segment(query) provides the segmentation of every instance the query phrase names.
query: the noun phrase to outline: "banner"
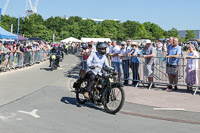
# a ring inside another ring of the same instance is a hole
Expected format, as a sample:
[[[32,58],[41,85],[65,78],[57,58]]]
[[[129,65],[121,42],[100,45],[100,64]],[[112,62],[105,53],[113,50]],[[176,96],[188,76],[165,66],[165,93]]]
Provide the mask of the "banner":
[[[20,19],[20,15],[18,19],[18,23],[17,34],[17,39],[19,34],[19,29]],[[17,40],[18,42],[18,39]]]
[[[11,24],[11,32],[13,35],[13,24]]]
[[[55,41],[55,34],[53,34],[53,44]]]
[[[1,22],[1,7],[0,9],[0,24]]]

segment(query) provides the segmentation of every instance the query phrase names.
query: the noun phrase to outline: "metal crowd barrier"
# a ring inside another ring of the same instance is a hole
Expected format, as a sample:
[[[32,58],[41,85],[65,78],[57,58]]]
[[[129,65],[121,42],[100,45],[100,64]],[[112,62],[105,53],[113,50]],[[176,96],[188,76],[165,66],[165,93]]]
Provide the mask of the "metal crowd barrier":
[[[169,86],[167,85],[180,86],[191,87],[195,88],[194,95],[196,94],[200,87],[200,68],[196,67],[198,68],[193,69],[193,70],[196,75],[196,84],[186,84],[186,76],[187,78],[186,67],[187,61],[188,59],[179,58],[179,66],[178,64],[177,68],[173,68],[170,70],[168,66],[167,68],[167,63],[168,62],[164,61],[163,57],[152,57],[153,60],[155,60],[151,63],[147,62],[148,58],[138,57],[132,57],[129,61],[130,66],[125,66],[124,70],[125,69],[129,69],[128,74],[128,79],[124,77],[127,74],[123,73],[122,63],[121,66],[120,65],[122,71],[121,76],[121,80],[126,80],[131,81],[135,84],[136,88],[139,84],[148,84],[149,89],[151,89],[152,85],[156,84],[160,85],[164,85]],[[175,74],[177,74],[176,79],[177,77],[177,83],[169,83],[169,73],[173,72],[174,70],[178,73]],[[86,62],[81,56],[81,63],[82,69],[86,70],[87,64],[86,66]],[[198,65],[196,66],[200,66],[200,58],[193,58],[194,60],[198,60]],[[137,58],[139,62],[134,62],[130,61],[134,58]],[[151,82],[149,82],[149,78],[154,80]],[[125,70],[126,72],[128,71],[126,70]]]
[[[186,67],[187,61],[188,59],[179,58],[179,64],[176,69],[171,66],[169,64],[168,66],[166,61],[163,61],[163,57],[153,57],[154,61],[155,62],[149,63],[146,61],[149,59],[145,58],[147,59],[141,57],[140,59],[139,57],[139,64],[137,63],[132,63],[132,64],[131,68],[133,77],[132,79],[128,79],[137,82],[137,85],[141,83],[144,84],[149,84],[149,88],[150,90],[153,84],[168,85],[183,86],[192,87],[196,88],[194,92],[194,96],[200,87],[200,69],[197,67],[192,69],[192,72],[193,70],[195,75],[192,76],[196,76],[196,83],[194,84],[190,84],[190,85],[185,82],[187,74],[186,73]],[[169,74],[178,75],[176,76],[177,80],[177,83],[169,83]],[[198,64],[199,63],[197,66],[199,66],[200,63],[200,58],[193,58],[193,60],[198,60]],[[148,77],[152,77],[154,81],[150,82],[148,81]]]
[[[41,50],[39,51],[27,51],[23,53],[19,52],[14,53],[16,54],[10,53],[4,54],[4,53],[0,55],[0,72],[4,72],[11,69],[24,68],[22,67],[30,66],[36,63],[41,63],[39,62],[44,61],[48,59],[48,53],[45,52],[47,51]]]

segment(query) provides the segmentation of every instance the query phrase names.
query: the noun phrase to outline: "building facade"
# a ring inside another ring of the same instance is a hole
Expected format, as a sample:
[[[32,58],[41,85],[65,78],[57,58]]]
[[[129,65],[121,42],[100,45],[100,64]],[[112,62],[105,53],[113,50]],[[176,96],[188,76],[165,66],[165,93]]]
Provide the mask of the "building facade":
[[[187,34],[186,30],[179,30],[178,33],[179,31],[179,36],[182,37],[186,37],[186,32]],[[200,30],[194,30],[195,35],[195,39],[200,39]]]

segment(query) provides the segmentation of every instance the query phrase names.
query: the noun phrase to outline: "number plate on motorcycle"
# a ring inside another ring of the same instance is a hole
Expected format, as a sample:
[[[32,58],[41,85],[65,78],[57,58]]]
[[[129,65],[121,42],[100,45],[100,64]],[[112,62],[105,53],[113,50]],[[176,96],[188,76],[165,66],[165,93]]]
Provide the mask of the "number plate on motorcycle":
[[[56,59],[56,56],[54,55],[52,55],[52,59]]]
[[[115,81],[111,78],[109,78],[109,81],[112,83]]]

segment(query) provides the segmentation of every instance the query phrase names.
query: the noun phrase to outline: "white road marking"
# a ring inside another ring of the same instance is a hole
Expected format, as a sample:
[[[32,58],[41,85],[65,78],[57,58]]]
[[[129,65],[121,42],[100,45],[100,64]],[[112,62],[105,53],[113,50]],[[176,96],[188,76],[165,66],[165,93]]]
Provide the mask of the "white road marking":
[[[8,116],[7,117],[9,118],[16,117],[16,114],[14,113],[12,113]]]
[[[35,109],[30,112],[22,111],[18,111],[18,112],[30,115],[36,118],[40,118],[40,116],[35,113],[39,110]]]
[[[24,119],[21,118],[16,118],[16,120],[20,121]]]
[[[66,68],[58,68],[58,70],[64,70]]]
[[[154,110],[165,110],[178,111],[182,111],[186,109],[183,108],[154,108]]]
[[[8,118],[4,116],[0,113],[0,120],[1,118],[4,122],[8,120]]]

